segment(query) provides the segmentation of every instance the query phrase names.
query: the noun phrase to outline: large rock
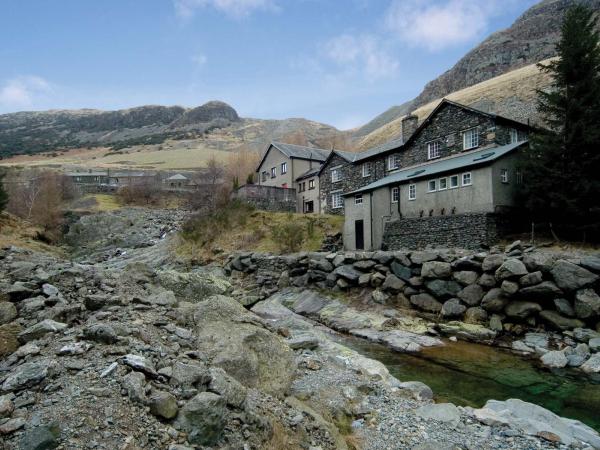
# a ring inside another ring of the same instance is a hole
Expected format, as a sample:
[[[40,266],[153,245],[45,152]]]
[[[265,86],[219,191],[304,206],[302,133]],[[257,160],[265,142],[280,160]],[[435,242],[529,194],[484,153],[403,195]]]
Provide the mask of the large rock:
[[[563,368],[567,366],[568,361],[566,356],[563,352],[559,351],[550,351],[541,356],[541,360],[544,365],[550,368]]]
[[[573,307],[570,302],[566,299],[562,298],[557,298],[553,300],[553,302],[557,311],[561,314],[565,316],[571,317],[575,317],[575,311]]]
[[[21,437],[19,445],[19,450],[49,450],[58,447],[59,443],[58,438],[60,435],[60,427],[56,422],[49,425],[42,425],[27,429]]]
[[[600,437],[597,432],[590,427],[578,421],[561,417],[537,405],[529,403],[516,399],[511,399],[504,401],[489,400],[483,408],[489,410],[496,414],[507,424],[512,428],[520,430],[528,435],[537,436],[541,433],[553,433],[560,437],[562,443],[566,445],[576,444],[577,440],[582,441],[596,448],[600,448]]]
[[[580,262],[580,265],[586,269],[597,273],[600,273],[600,257],[591,256],[587,256],[587,257],[582,258]]]
[[[2,385],[1,390],[7,392],[16,391],[34,386],[44,380],[48,375],[51,369],[51,364],[45,360],[34,360],[36,361],[27,362],[13,369],[8,375]]]
[[[0,325],[6,324],[13,321],[17,316],[17,310],[14,304],[9,302],[0,302]]]
[[[150,412],[154,415],[166,419],[170,419],[174,418],[177,414],[178,410],[177,400],[172,394],[163,391],[159,391],[154,394],[149,398],[148,403],[150,408]]]
[[[496,270],[495,274],[496,278],[500,281],[513,278],[518,278],[522,276],[527,274],[528,272],[524,264],[519,260],[515,258],[510,258],[503,262],[501,266]]]
[[[208,387],[208,391],[215,393],[223,397],[227,404],[228,405],[237,408],[241,408],[245,403],[247,395],[247,390],[243,385],[233,378],[228,375],[223,369],[217,368],[210,368],[210,375],[211,379]]]
[[[396,261],[393,261],[390,266],[390,268],[394,275],[401,279],[405,281],[407,281],[413,276],[412,271],[410,268]]]
[[[563,295],[562,291],[556,284],[551,281],[545,281],[538,284],[531,286],[522,288],[519,292],[519,296],[523,299],[532,300],[549,300]]]
[[[442,310],[442,304],[429,294],[424,293],[420,294],[414,295],[410,297],[410,302],[414,305],[423,310],[431,312],[438,313]]]
[[[454,317],[458,317],[463,315],[467,308],[465,305],[461,304],[458,299],[450,299],[443,304],[441,312],[443,317],[447,318]]]
[[[600,373],[600,353],[597,353],[593,355],[581,366],[581,371],[582,369],[585,373],[592,374],[596,374]]]
[[[285,343],[282,338],[269,331],[263,326],[260,318],[247,310],[232,298],[221,296],[213,296],[198,305],[194,313],[196,328],[198,350],[202,353],[210,365],[220,367],[245,386],[258,389],[273,395],[281,395],[289,389],[295,369],[295,360],[293,352]]]
[[[176,386],[186,389],[188,389],[198,385],[201,386],[206,385],[211,379],[208,368],[202,362],[196,361],[193,362],[189,361],[178,361],[173,364],[170,380],[170,384]]]
[[[460,413],[457,407],[450,403],[431,403],[420,407],[414,412],[419,416],[425,419],[446,423],[453,427],[457,426],[460,421]]]
[[[465,286],[470,285],[475,283],[479,277],[478,273],[474,271],[462,270],[464,271],[460,271],[454,272],[452,276],[454,280]]]
[[[581,319],[588,319],[595,318],[600,316],[600,296],[592,289],[583,289],[576,292],[574,307],[576,316]]]
[[[451,277],[452,271],[450,263],[443,262],[437,261],[429,261],[422,264],[421,276],[425,278],[446,278]]]
[[[599,276],[577,265],[565,260],[558,260],[551,269],[551,274],[559,288],[569,292],[583,288],[592,284],[598,279]]]
[[[429,261],[433,261],[438,258],[438,254],[430,251],[415,251],[410,254],[410,259],[414,265],[415,264],[419,265]]]
[[[383,290],[392,292],[397,293],[401,291],[405,287],[406,283],[395,275],[393,274],[388,274],[384,282],[381,287]]]
[[[188,440],[190,443],[204,446],[212,446],[217,443],[221,436],[226,423],[226,413],[227,415],[226,403],[223,397],[214,393],[208,392],[201,392],[187,402],[180,411],[178,422],[179,427],[188,433]]]
[[[464,319],[466,323],[471,324],[478,324],[486,322],[488,318],[488,314],[483,308],[479,307],[471,307],[466,310]]]
[[[484,291],[482,287],[478,284],[471,284],[462,289],[457,295],[462,301],[468,305],[472,306],[476,306],[480,304],[482,299],[484,295]]]
[[[157,279],[160,284],[167,289],[172,291],[180,300],[196,303],[216,294],[224,294],[228,292],[232,289],[231,284],[223,277],[213,273],[201,271],[189,272],[178,272],[174,270],[157,271]]]
[[[538,303],[523,301],[512,301],[506,306],[504,310],[507,316],[511,318],[519,319],[523,320],[532,315],[542,311],[542,307]]]
[[[506,258],[503,254],[492,254],[485,257],[482,263],[482,270],[486,272],[491,272],[495,271],[502,265]]]
[[[452,321],[450,322],[437,324],[441,332],[446,335],[454,336],[460,339],[477,342],[485,342],[495,338],[496,334],[497,333],[477,323],[468,323],[457,321]],[[487,316],[485,312],[479,308],[468,308],[466,316],[467,317],[469,310],[475,310],[479,309]],[[486,321],[484,319],[480,321]]]
[[[462,288],[457,282],[450,280],[435,279],[425,283],[426,288],[433,295],[438,298],[443,299],[447,299],[452,298],[457,296],[458,292],[460,292]]]
[[[539,317],[547,323],[554,329],[563,331],[581,327],[585,324],[581,321],[576,319],[564,317],[556,311],[548,310],[544,310],[539,313]]]
[[[527,287],[535,285],[541,283],[543,280],[543,275],[541,271],[536,271],[523,276],[519,279],[519,284],[523,287]]]
[[[357,282],[362,273],[354,268],[352,265],[344,265],[337,267],[334,271],[334,273],[348,281],[355,283]]]
[[[89,340],[106,344],[112,344],[117,342],[119,338],[116,332],[112,326],[108,324],[102,323],[97,323],[86,327],[83,331],[83,339]]]
[[[510,300],[509,299],[501,288],[493,288],[485,294],[481,302],[481,307],[490,312],[501,312]]]
[[[36,324],[35,324],[19,333],[18,338],[20,342],[25,343],[29,342],[33,340],[39,339],[49,333],[53,333],[61,331],[67,328],[67,324],[59,322],[54,321],[49,319],[46,319]]]

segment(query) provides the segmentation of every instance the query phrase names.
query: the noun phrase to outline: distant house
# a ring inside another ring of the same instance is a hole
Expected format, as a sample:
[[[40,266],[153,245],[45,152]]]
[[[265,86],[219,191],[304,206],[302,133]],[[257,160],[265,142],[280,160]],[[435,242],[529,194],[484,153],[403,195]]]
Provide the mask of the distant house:
[[[331,152],[327,150],[276,142],[272,142],[265,152],[256,170],[258,177],[258,186],[276,187],[282,189],[294,189],[296,197],[296,211],[302,213],[321,213],[319,202],[319,181],[318,170]]]
[[[197,188],[197,184],[189,178],[183,174],[177,173],[166,178],[162,180],[163,188],[169,190],[189,190]]]

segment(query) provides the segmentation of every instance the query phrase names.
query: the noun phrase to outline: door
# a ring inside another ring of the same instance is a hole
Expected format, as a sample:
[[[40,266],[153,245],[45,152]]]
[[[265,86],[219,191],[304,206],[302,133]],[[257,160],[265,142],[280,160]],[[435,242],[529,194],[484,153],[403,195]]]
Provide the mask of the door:
[[[355,244],[356,250],[364,250],[364,221],[362,220],[356,220],[355,223]]]
[[[305,213],[313,213],[314,211],[314,205],[313,201],[307,201],[305,204]]]

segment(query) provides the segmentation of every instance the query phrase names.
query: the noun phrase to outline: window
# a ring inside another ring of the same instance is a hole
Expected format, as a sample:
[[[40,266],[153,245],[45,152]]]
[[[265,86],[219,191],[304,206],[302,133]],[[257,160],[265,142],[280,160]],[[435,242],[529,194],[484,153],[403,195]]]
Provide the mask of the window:
[[[315,181],[316,180],[313,179],[309,180],[308,190],[313,189],[315,188]]]
[[[336,191],[338,192],[333,192],[331,195],[331,200],[332,208],[335,209],[341,208],[343,207],[343,203],[342,192],[340,191]]]
[[[507,183],[509,182],[508,177],[508,170],[506,169],[501,169],[500,172],[501,183]]]
[[[409,187],[408,199],[411,200],[415,200],[416,198],[416,185],[414,184],[410,184]]]
[[[276,167],[272,167],[274,168],[271,168],[271,178],[275,178],[276,176]]]
[[[341,181],[342,179],[341,169],[339,168],[333,168],[335,169],[331,169],[331,182],[333,183]]]
[[[438,180],[439,185],[438,190],[446,190],[447,188],[447,178],[442,178]]]
[[[441,145],[440,141],[435,141],[427,144],[428,152],[428,159],[432,159],[439,158],[441,155]]]
[[[268,172],[267,171],[263,171],[262,174],[262,181],[264,182],[266,181],[268,176]]]
[[[479,145],[479,136],[477,127],[464,132],[463,137],[463,149],[466,150],[478,147]]]
[[[370,163],[366,162],[368,163],[363,163],[362,168],[362,175],[363,177],[367,177],[371,175],[371,167]]]
[[[399,155],[395,154],[394,155],[390,155],[388,158],[388,170],[395,170],[399,168]]]
[[[286,174],[287,172],[287,162],[283,162],[282,164],[281,162],[281,174]]]
[[[437,185],[436,180],[432,180],[428,181],[428,192],[434,192],[437,190],[436,187]]]
[[[363,202],[363,198],[362,194],[359,194],[355,195],[355,204],[357,205],[361,205]]]
[[[450,188],[457,188],[459,185],[459,179],[458,175],[455,175],[450,177]]]
[[[399,189],[398,187],[394,187],[391,192],[392,196],[392,203],[397,203],[399,199]]]
[[[462,176],[462,185],[464,186],[468,186],[472,184],[471,172],[470,174],[470,172],[466,173],[463,173]]]
[[[518,130],[513,128],[512,127],[509,131],[510,135],[509,143],[517,143],[519,140],[518,134]]]
[[[521,171],[516,171],[516,183],[519,184],[523,184],[523,175]]]

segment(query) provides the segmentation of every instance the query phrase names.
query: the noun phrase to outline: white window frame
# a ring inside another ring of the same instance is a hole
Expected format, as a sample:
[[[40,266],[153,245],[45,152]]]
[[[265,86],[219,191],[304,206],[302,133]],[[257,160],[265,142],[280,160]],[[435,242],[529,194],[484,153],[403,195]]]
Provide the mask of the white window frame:
[[[450,180],[449,185],[449,189],[455,189],[459,187],[460,187],[460,179],[459,175],[453,175],[449,177]],[[456,180],[456,184],[454,186],[452,182],[453,178],[454,179]]]
[[[427,189],[428,189],[427,193],[432,193],[437,191],[437,180],[435,179],[431,180],[428,180]],[[433,183],[433,187],[432,189],[432,185]]]
[[[342,181],[342,178],[341,167],[336,167],[331,169],[331,181],[332,183],[336,183]]]
[[[464,131],[463,134],[463,150],[467,150],[479,147],[479,139],[478,126]]]
[[[428,160],[440,158],[441,156],[441,142],[438,140],[430,142],[427,145],[428,156]]]
[[[442,178],[438,179],[438,189],[439,191],[446,190],[448,187],[448,179],[444,177],[445,178]],[[442,187],[442,180],[444,183],[444,187]]]
[[[342,196],[342,191],[341,190],[337,191],[331,192],[331,201],[332,209],[339,209],[343,207],[344,205],[344,200]],[[336,203],[335,199],[338,198],[339,196],[339,204],[336,204]]]
[[[371,174],[371,166],[370,162],[366,162],[362,164],[362,176],[365,177],[369,177]]]
[[[391,190],[391,203],[398,203],[399,199],[400,192],[399,191],[399,187],[393,187]]]
[[[500,178],[502,183],[507,184],[509,183],[509,176],[508,169],[502,168],[504,169],[500,169]]]
[[[308,189],[310,190],[315,189],[315,181],[314,179],[310,179],[308,183]]]
[[[398,154],[394,154],[389,156],[388,157],[388,162],[387,167],[388,165],[388,171],[396,170],[400,167],[399,160],[399,156]]]
[[[462,186],[471,186],[473,181],[472,178],[472,173],[470,172],[466,172],[461,174],[461,182]],[[465,183],[465,177],[467,177],[468,175],[468,183]]]
[[[409,201],[413,201],[416,200],[416,184],[410,184],[408,188],[408,199]]]
[[[511,144],[519,142],[519,134],[517,129],[515,128],[510,128],[509,131],[509,136],[510,136],[509,140],[510,142],[509,143]]]
[[[363,203],[363,195],[361,194],[356,194],[355,197],[355,205],[362,205]]]
[[[282,164],[281,162],[281,173],[282,175],[287,173],[287,162],[283,162]]]
[[[276,169],[277,169],[276,167],[272,167],[271,170],[271,179],[276,178]]]

